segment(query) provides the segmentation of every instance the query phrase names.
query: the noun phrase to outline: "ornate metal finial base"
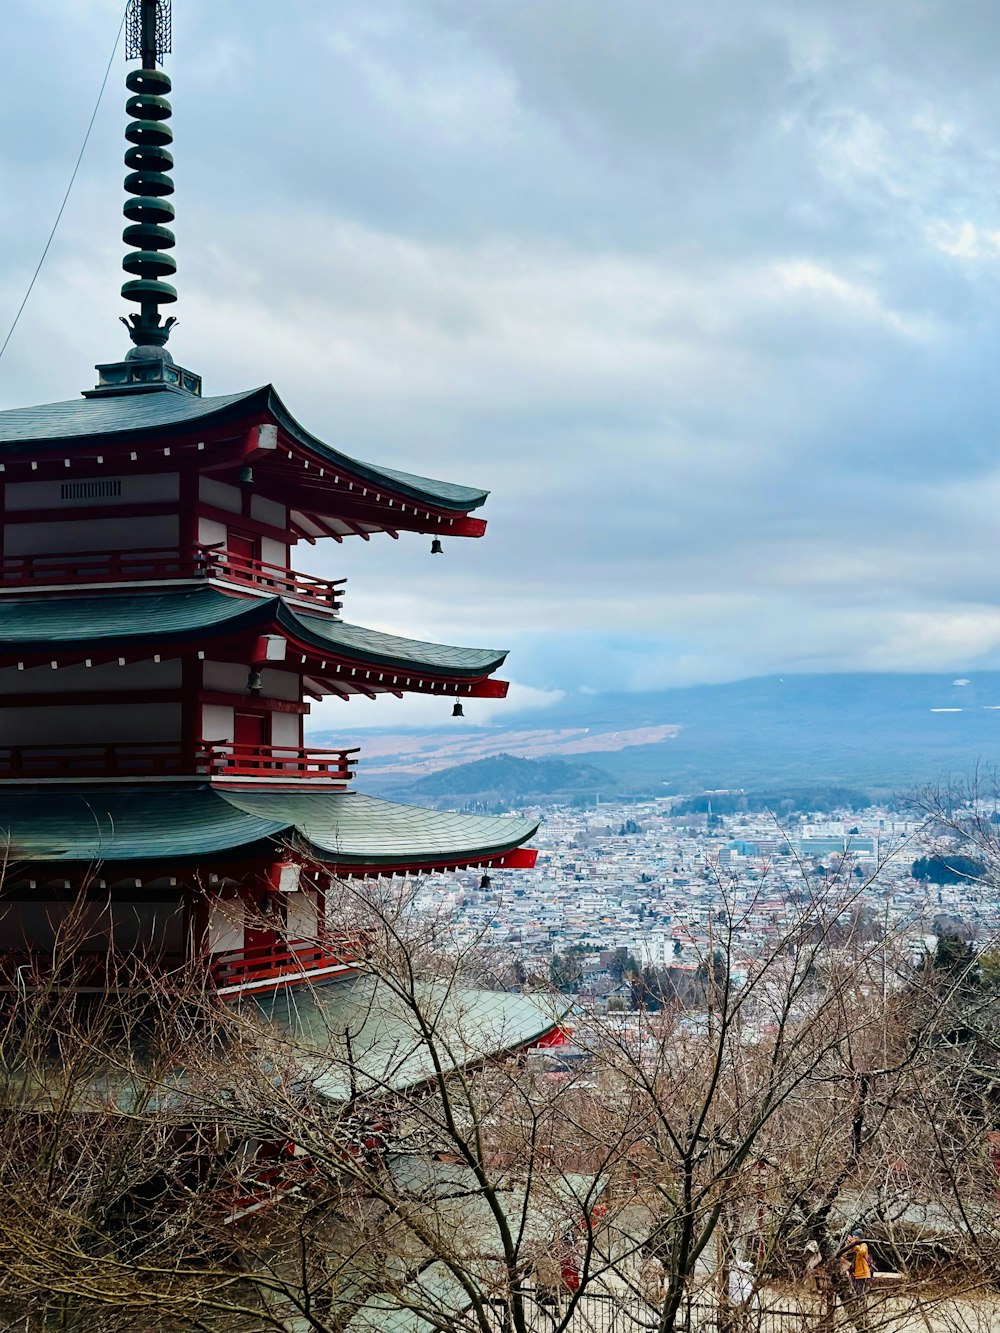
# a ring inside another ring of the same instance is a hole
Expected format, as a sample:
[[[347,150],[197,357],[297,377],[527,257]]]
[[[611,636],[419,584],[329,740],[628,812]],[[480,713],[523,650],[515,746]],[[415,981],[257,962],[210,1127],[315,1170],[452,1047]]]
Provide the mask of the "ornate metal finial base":
[[[127,60],[141,59],[145,62],[148,55],[152,53],[154,60],[162,60],[163,55],[171,53],[172,27],[171,0],[130,0],[126,18],[126,30],[125,39]]]
[[[161,347],[165,346],[171,330],[178,322],[175,317],[168,317],[161,324],[158,313],[154,312],[149,316],[144,312],[140,314],[134,314],[127,317],[119,316],[120,320],[128,330],[132,342],[138,347],[156,346]]]
[[[99,376],[98,386],[84,392],[83,397],[117,396],[127,393],[161,391],[179,392],[199,397],[202,395],[202,380],[200,376],[176,364],[162,345],[150,344],[134,346],[123,361],[96,366]]]

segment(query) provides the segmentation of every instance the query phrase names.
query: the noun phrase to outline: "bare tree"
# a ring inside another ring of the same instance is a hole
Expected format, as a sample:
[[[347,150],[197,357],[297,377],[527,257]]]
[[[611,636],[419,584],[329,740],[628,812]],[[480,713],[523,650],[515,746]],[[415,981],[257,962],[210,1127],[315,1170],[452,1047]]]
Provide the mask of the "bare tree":
[[[267,998],[222,1004],[196,970],[170,977],[129,958],[127,982],[84,996],[71,977],[76,950],[71,916],[58,935],[58,967],[6,998],[0,1144],[0,1313],[13,1329],[379,1330],[402,1318],[424,1328],[486,1333],[602,1329],[622,1310],[634,1325],[667,1333],[709,1310],[724,1329],[749,1329],[780,1306],[794,1318],[830,1322],[842,1311],[858,1330],[944,1315],[943,1297],[976,1294],[995,1261],[995,1184],[984,1135],[991,1104],[983,1046],[953,1041],[965,981],[916,965],[891,930],[872,931],[860,910],[873,884],[844,871],[791,896],[762,949],[740,943],[759,897],[721,880],[699,998],[627,1014],[566,1018],[564,997],[489,988],[490,965],[478,943],[456,948],[444,920],[412,909],[406,885],[341,885],[340,924],[369,942],[357,977],[315,990],[304,982]],[[857,1293],[843,1267],[858,1226],[880,1261],[903,1273],[885,1296]],[[530,1046],[558,1020],[574,1025],[575,1062]],[[820,1291],[803,1294],[808,1266]]]

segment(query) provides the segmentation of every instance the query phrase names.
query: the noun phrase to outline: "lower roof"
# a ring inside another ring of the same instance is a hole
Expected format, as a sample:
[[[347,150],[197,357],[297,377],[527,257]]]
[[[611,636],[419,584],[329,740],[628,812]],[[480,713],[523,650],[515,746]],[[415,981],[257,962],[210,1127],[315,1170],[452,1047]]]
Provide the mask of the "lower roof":
[[[440,1069],[461,1069],[535,1043],[553,1031],[569,1008],[565,996],[529,995],[467,988],[455,978],[397,985],[388,978],[364,974],[327,987],[287,989],[268,996],[243,1000],[241,1004],[260,1016],[290,1048],[312,1089],[335,1102],[360,1094],[378,1098],[433,1080]],[[432,1016],[434,1033],[431,1046],[422,1027]]]
[[[386,1095],[421,1088],[441,1073],[478,1066],[496,1057],[534,1045],[558,1027],[569,1006],[565,996],[515,994],[473,988],[454,975],[443,981],[417,981],[410,990],[374,973],[362,973],[323,987],[301,987],[266,997],[242,998],[233,1006],[250,1021],[242,1034],[249,1050],[256,1050],[262,1063],[280,1051],[279,1067],[297,1086],[308,1085],[317,1095],[337,1104],[364,1095],[384,1108]],[[237,1063],[234,1067],[240,1087],[226,1086],[226,1068],[218,1066],[205,1101],[204,1086],[192,1080],[183,1060],[167,1076],[158,1068],[153,1077],[141,1057],[125,1072],[118,1062],[79,1079],[68,1098],[60,1062],[4,1067],[0,1052],[0,1067],[13,1091],[37,1112],[51,1110],[54,1104],[77,1111],[135,1111],[138,1099],[143,1114],[157,1114],[178,1123],[226,1122],[230,1108],[239,1108],[246,1095],[245,1079]],[[420,1019],[434,1019],[430,1045],[420,1025]]]
[[[157,862],[210,857],[231,858],[260,854],[289,846],[332,869],[385,871],[426,869],[449,864],[476,864],[520,847],[537,830],[538,820],[501,816],[466,815],[398,804],[355,793],[323,791],[231,791],[206,783],[111,785],[81,783],[0,790],[0,837],[7,846],[6,860],[21,863]]]

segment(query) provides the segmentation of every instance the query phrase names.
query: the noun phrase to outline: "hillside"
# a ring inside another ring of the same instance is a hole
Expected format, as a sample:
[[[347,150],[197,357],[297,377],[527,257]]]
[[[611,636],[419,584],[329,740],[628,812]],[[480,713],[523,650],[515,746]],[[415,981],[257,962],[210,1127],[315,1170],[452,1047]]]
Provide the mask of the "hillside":
[[[512,711],[501,726],[462,726],[396,733],[374,731],[315,733],[315,740],[363,745],[360,785],[370,791],[402,790],[407,781],[500,753],[539,760],[571,756],[574,763],[597,765],[626,791],[672,792],[778,783],[822,782],[891,789],[958,776],[1000,762],[1000,672],[983,672],[957,678],[951,675],[858,673],[772,677],[640,694],[571,695],[544,712]]]
[[[407,784],[403,793],[407,799],[433,803],[438,800],[494,806],[516,804],[534,800],[568,799],[580,795],[593,799],[596,794],[607,796],[615,793],[618,785],[615,779],[595,766],[553,759],[536,760],[500,753],[480,760],[444,769]]]

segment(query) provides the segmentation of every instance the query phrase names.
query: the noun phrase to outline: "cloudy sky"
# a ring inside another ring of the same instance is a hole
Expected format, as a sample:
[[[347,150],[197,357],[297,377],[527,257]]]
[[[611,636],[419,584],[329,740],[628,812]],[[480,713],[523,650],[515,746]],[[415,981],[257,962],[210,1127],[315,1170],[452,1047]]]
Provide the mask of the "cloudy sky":
[[[180,325],[170,347],[217,394],[272,381],[302,423],[349,454],[493,489],[486,541],[452,543],[433,561],[424,538],[307,553],[311,568],[350,578],[349,618],[440,641],[509,645],[517,698],[538,701],[581,688],[642,690],[780,671],[969,669],[1000,666],[1000,280],[1000,8],[991,0],[174,0],[174,84]],[[5,0],[0,69],[0,321],[6,331],[43,244],[81,141],[121,16],[119,0]],[[122,355],[120,245],[124,62],[118,57],[76,187],[39,282],[0,368],[0,407],[70,397],[93,382],[92,363]]]

